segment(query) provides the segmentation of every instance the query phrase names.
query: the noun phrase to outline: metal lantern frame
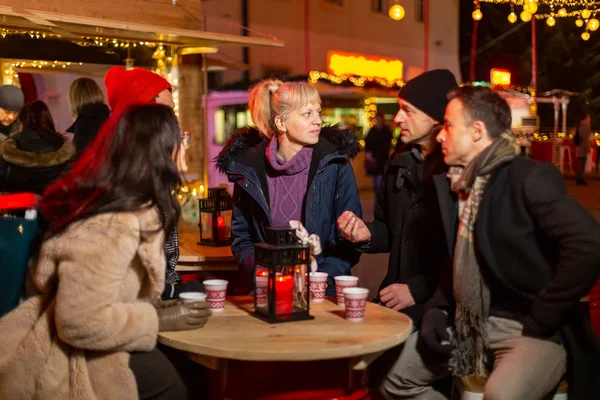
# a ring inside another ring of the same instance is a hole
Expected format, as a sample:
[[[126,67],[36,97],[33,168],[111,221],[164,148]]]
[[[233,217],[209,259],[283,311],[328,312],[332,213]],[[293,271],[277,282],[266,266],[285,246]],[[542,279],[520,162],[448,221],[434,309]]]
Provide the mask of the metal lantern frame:
[[[310,314],[310,274],[306,273],[310,270],[310,247],[299,243],[294,229],[266,227],[267,243],[255,243],[255,269],[254,274],[255,291],[254,302],[255,310],[254,315],[259,318],[270,323],[275,323],[315,319]],[[277,284],[287,277],[292,279],[291,311],[278,310],[282,304],[286,309],[290,304],[286,304],[283,295],[282,285]],[[260,289],[266,290],[266,302],[262,305],[258,303]],[[266,286],[259,288],[257,284],[259,275],[268,278]],[[266,275],[261,274],[266,271]],[[278,289],[280,297],[278,299]]]
[[[233,201],[226,188],[220,187],[215,188],[208,188],[208,197],[199,199],[199,222],[200,240],[198,244],[216,247],[231,245],[232,241],[231,236],[231,216],[224,218],[221,214],[229,210],[231,214],[233,210]],[[225,226],[225,239],[219,233],[220,228],[219,223],[219,218],[223,218]],[[208,225],[210,232],[210,238],[206,227],[203,227],[203,218],[206,214],[210,214],[210,219]]]

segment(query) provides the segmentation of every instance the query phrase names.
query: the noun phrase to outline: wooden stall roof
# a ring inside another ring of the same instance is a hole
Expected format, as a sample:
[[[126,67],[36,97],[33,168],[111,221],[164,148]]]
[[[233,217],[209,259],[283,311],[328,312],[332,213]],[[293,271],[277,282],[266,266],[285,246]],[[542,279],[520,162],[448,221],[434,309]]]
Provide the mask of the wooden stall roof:
[[[75,41],[88,37],[98,37],[129,40],[155,42],[183,47],[234,47],[261,46],[282,47],[285,43],[275,38],[264,38],[224,34],[199,30],[154,25],[150,24],[125,21],[28,9],[5,6],[0,3],[0,27],[37,31],[59,35],[64,39]]]

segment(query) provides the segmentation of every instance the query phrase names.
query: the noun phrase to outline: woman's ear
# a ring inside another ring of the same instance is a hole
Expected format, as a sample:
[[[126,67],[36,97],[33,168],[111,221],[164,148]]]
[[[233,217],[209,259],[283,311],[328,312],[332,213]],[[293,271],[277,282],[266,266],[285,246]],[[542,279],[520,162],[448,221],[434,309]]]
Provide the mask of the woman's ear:
[[[275,117],[274,121],[277,128],[279,132],[283,133],[287,130],[284,123],[283,119],[279,115]]]

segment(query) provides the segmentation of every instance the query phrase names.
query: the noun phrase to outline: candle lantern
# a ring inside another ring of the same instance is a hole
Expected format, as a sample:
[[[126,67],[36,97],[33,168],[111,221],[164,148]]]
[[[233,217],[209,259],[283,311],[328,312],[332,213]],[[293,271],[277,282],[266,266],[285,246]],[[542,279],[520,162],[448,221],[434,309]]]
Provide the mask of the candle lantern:
[[[231,244],[231,226],[233,202],[231,197],[225,188],[208,188],[208,197],[199,199],[199,214],[200,241],[198,244],[202,245],[217,246],[225,246]]]
[[[299,243],[294,230],[287,227],[285,228],[266,228],[267,242],[255,244],[255,295],[254,302],[256,316],[270,323],[304,320],[313,319],[309,314],[310,285],[308,271],[310,263],[310,247]]]

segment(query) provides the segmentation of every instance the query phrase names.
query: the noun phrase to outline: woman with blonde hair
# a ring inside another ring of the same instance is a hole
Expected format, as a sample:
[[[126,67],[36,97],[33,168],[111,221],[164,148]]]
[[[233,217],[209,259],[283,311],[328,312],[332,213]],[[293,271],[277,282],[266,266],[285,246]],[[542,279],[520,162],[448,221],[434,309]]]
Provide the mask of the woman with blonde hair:
[[[249,106],[255,127],[246,127],[232,136],[217,158],[217,168],[228,175],[229,181],[234,183],[234,198],[235,204],[232,223],[233,253],[249,274],[254,268],[254,243],[265,241],[265,228],[269,226],[287,226],[292,219],[301,221],[310,234],[316,234],[320,237],[323,250],[317,257],[319,271],[329,273],[327,295],[335,294],[334,276],[350,275],[350,268],[359,260],[359,254],[350,243],[345,241],[336,227],[336,219],[346,210],[361,214],[361,208],[356,182],[349,160],[358,153],[357,139],[350,131],[342,130],[335,126],[322,127],[321,112],[321,99],[316,89],[304,82],[283,82],[276,80],[264,80],[252,88],[249,95]]]
[[[97,83],[93,79],[84,77],[75,80],[70,87],[68,97],[71,114],[74,119],[74,124],[66,131],[74,134],[74,141],[77,157],[94,141],[101,127],[108,118],[110,114],[109,108],[104,102],[104,95]]]

